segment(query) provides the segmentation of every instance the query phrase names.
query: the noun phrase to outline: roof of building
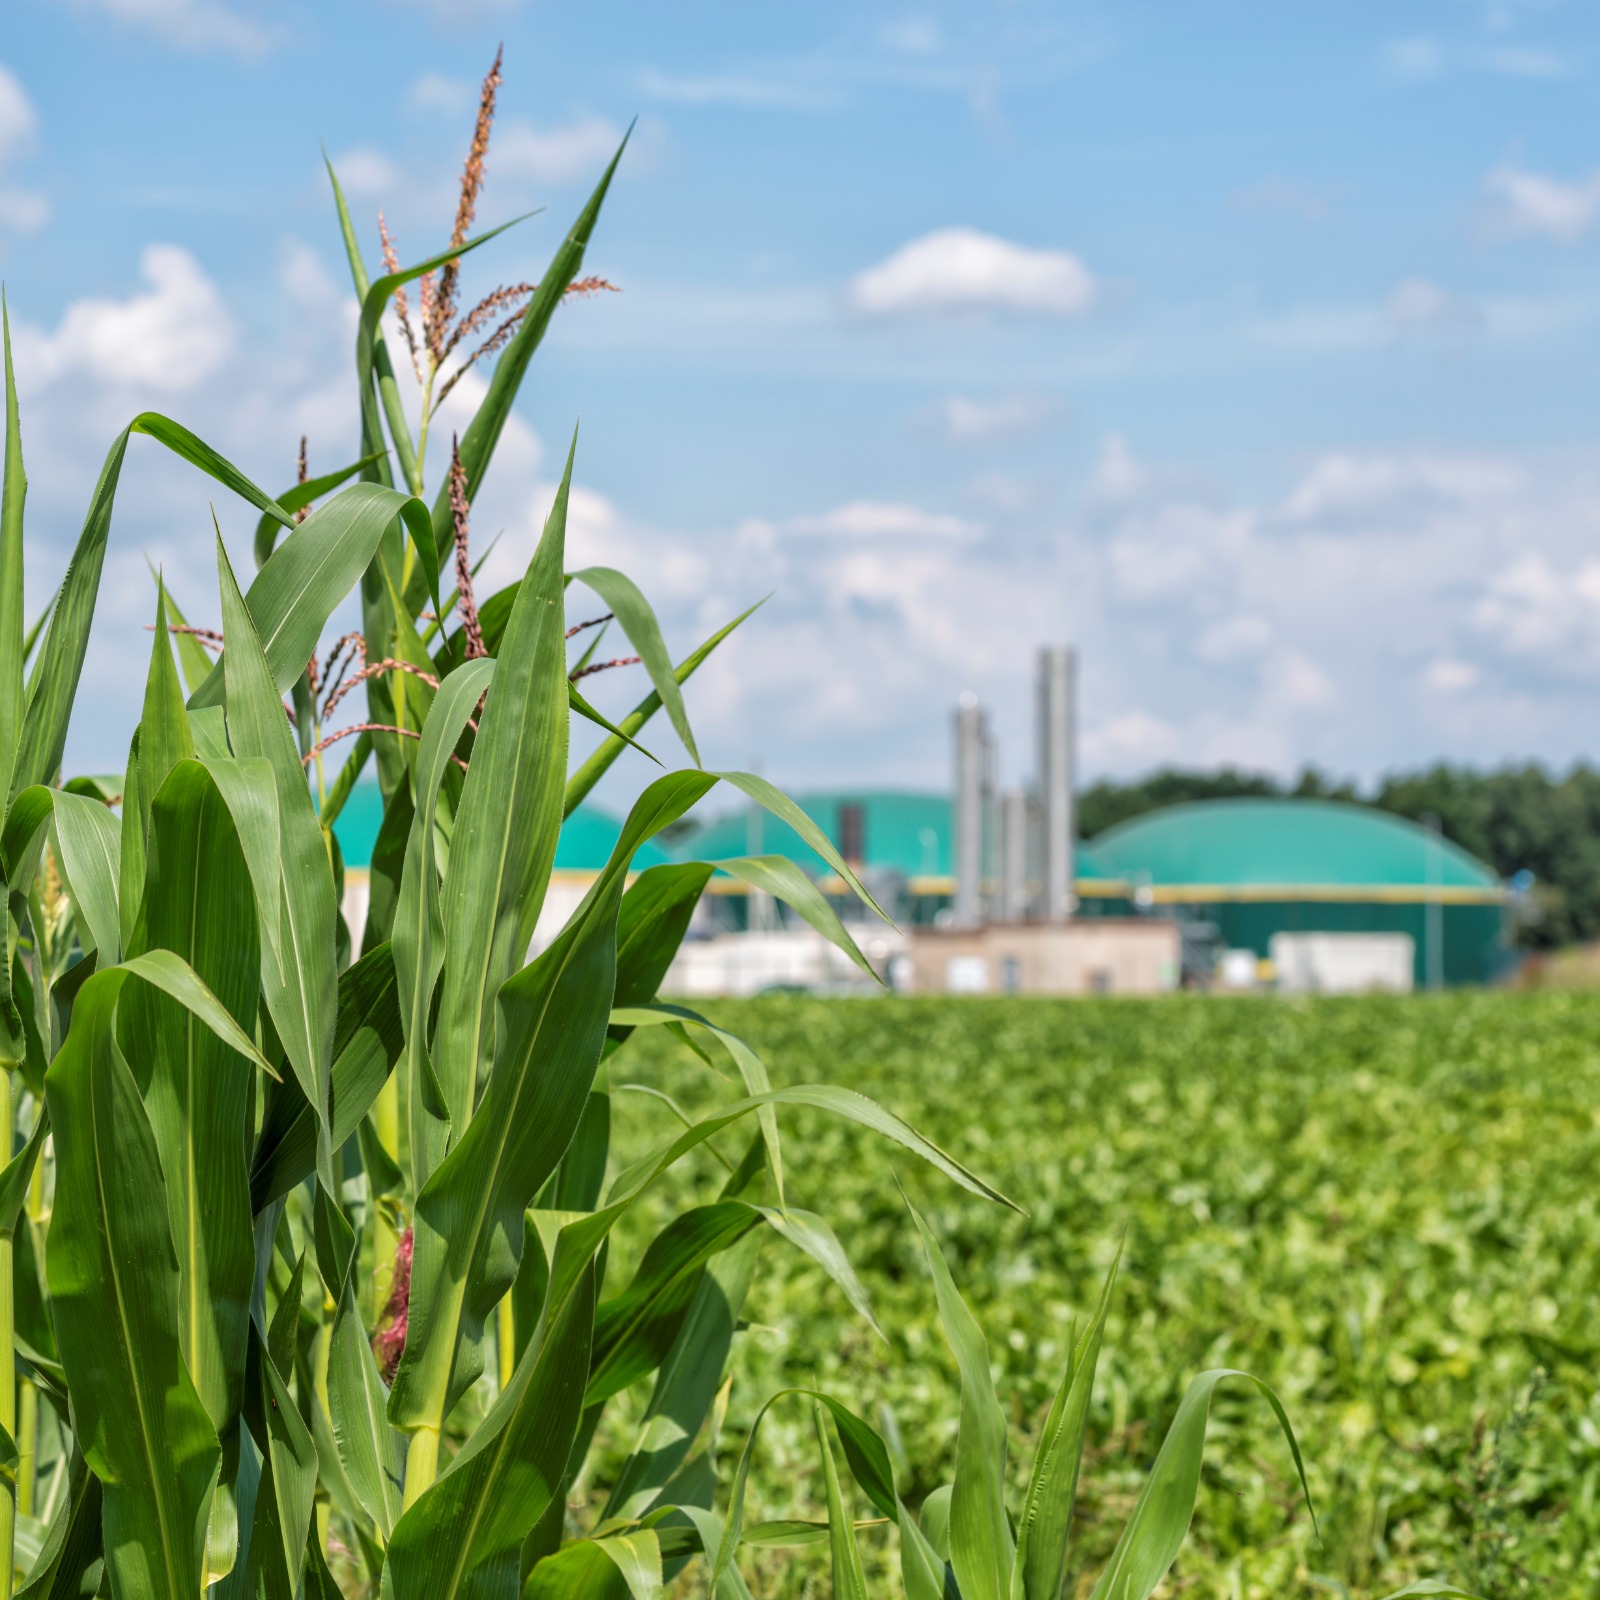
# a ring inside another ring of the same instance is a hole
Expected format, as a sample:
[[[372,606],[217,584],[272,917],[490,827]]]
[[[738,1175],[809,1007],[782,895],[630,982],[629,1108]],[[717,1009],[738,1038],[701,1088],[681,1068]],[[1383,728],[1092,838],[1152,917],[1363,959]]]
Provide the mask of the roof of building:
[[[1136,885],[1150,885],[1158,899],[1416,899],[1483,900],[1500,898],[1502,888],[1492,870],[1469,853],[1416,824],[1375,809],[1347,804],[1288,798],[1209,800],[1164,808],[1111,828],[1095,838],[1092,848],[1109,867]]]
[[[554,865],[555,870],[598,872],[604,868],[621,832],[621,820],[603,809],[581,804],[566,820],[560,832]],[[333,827],[348,868],[368,869],[382,818],[381,792],[375,782],[357,782]],[[646,842],[636,853],[632,863],[637,871],[672,860],[666,851],[653,842]]]
[[[862,858],[869,867],[902,873],[911,884],[931,892],[949,892],[951,873],[952,798],[946,793],[930,791],[865,789],[813,791],[795,794],[792,798],[837,848],[843,849],[842,809],[852,804],[861,806]],[[782,854],[817,876],[827,872],[823,860],[785,823],[749,806],[711,819],[677,843],[677,853],[684,858],[714,860],[750,854]],[[1118,877],[1090,848],[1078,846],[1075,874],[1080,882],[1112,882]]]

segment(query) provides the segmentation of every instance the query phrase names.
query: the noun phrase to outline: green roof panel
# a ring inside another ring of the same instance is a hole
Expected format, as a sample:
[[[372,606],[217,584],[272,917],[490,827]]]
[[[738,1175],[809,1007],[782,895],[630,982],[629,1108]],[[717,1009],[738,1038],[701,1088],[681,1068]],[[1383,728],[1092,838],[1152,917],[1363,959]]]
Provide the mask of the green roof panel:
[[[1164,808],[1111,828],[1095,838],[1093,848],[1114,872],[1134,882],[1163,886],[1216,885],[1237,888],[1266,886],[1387,889],[1438,886],[1489,891],[1499,887],[1493,871],[1466,851],[1413,823],[1371,808],[1315,800],[1248,798],[1197,802]]]

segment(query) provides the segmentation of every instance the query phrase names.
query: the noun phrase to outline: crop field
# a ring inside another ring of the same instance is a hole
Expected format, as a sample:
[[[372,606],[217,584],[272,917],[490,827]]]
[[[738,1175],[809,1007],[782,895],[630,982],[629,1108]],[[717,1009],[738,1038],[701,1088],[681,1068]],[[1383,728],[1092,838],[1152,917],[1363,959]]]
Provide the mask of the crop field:
[[[939,1332],[931,1283],[894,1179],[925,1212],[983,1326],[1020,1450],[1009,1469],[1020,1485],[1035,1432],[1120,1240],[1126,1240],[1090,1430],[1074,1563],[1088,1580],[1099,1570],[1188,1379],[1206,1366],[1242,1367],[1271,1383],[1287,1406],[1304,1450],[1321,1530],[1316,1536],[1268,1409],[1241,1387],[1220,1391],[1193,1535],[1163,1593],[1215,1596],[1382,1595],[1416,1578],[1448,1578],[1486,1597],[1594,1594],[1600,1587],[1600,1207],[1600,999],[1539,993],[1319,1001],[764,1000],[707,1006],[715,1020],[759,1049],[777,1083],[825,1080],[857,1087],[903,1115],[1027,1208],[1021,1217],[975,1199],[839,1122],[791,1110],[783,1121],[792,1200],[827,1212],[867,1286],[886,1337],[873,1334],[814,1265],[769,1240],[737,1345],[722,1451],[724,1492],[759,1400],[785,1384],[814,1384],[899,1433],[914,1501],[951,1477],[958,1407],[955,1368]],[[821,1516],[821,1470],[807,1413],[794,1401],[763,1424],[751,1484],[753,1517]],[[738,1092],[656,1028],[613,1060],[613,1082],[659,1087],[693,1111]],[[823,1551],[768,1552],[749,1564],[757,1594],[827,1594]],[[658,1135],[659,1101],[617,1093],[615,1149],[627,1155]],[[869,1566],[889,1560],[889,1535],[863,1532]],[[641,1234],[619,1240],[613,1280]],[[602,1439],[627,1430],[619,1409]]]

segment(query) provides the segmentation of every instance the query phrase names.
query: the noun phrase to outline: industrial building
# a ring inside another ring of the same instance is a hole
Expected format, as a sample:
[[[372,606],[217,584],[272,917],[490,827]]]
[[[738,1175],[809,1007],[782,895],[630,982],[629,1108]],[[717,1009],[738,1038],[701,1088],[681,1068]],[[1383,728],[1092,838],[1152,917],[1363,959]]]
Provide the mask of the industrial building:
[[[1181,922],[1188,933],[1189,969],[1209,965],[1242,987],[1258,983],[1285,989],[1403,988],[1486,983],[1499,976],[1505,962],[1506,892],[1490,868],[1436,833],[1389,814],[1353,805],[1297,799],[1236,799],[1166,807],[1106,831],[1093,841],[1097,856],[1130,883],[1137,903]]]

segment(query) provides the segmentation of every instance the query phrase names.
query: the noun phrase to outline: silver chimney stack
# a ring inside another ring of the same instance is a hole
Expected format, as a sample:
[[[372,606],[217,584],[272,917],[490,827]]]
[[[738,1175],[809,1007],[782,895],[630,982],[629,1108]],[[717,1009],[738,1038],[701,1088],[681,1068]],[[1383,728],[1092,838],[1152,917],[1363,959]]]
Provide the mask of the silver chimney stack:
[[[1027,918],[1030,910],[1029,871],[1030,797],[1025,790],[1012,789],[1002,792],[999,806],[1000,858],[998,919],[1007,922],[1021,922]]]
[[[955,750],[953,852],[954,891],[951,920],[960,927],[976,927],[984,921],[989,834],[991,745],[986,714],[973,693],[963,693],[954,716]]]
[[[1074,881],[1075,837],[1075,783],[1074,762],[1076,654],[1068,647],[1044,647],[1039,652],[1037,693],[1038,777],[1043,887],[1039,913],[1046,922],[1067,921],[1075,908]]]

